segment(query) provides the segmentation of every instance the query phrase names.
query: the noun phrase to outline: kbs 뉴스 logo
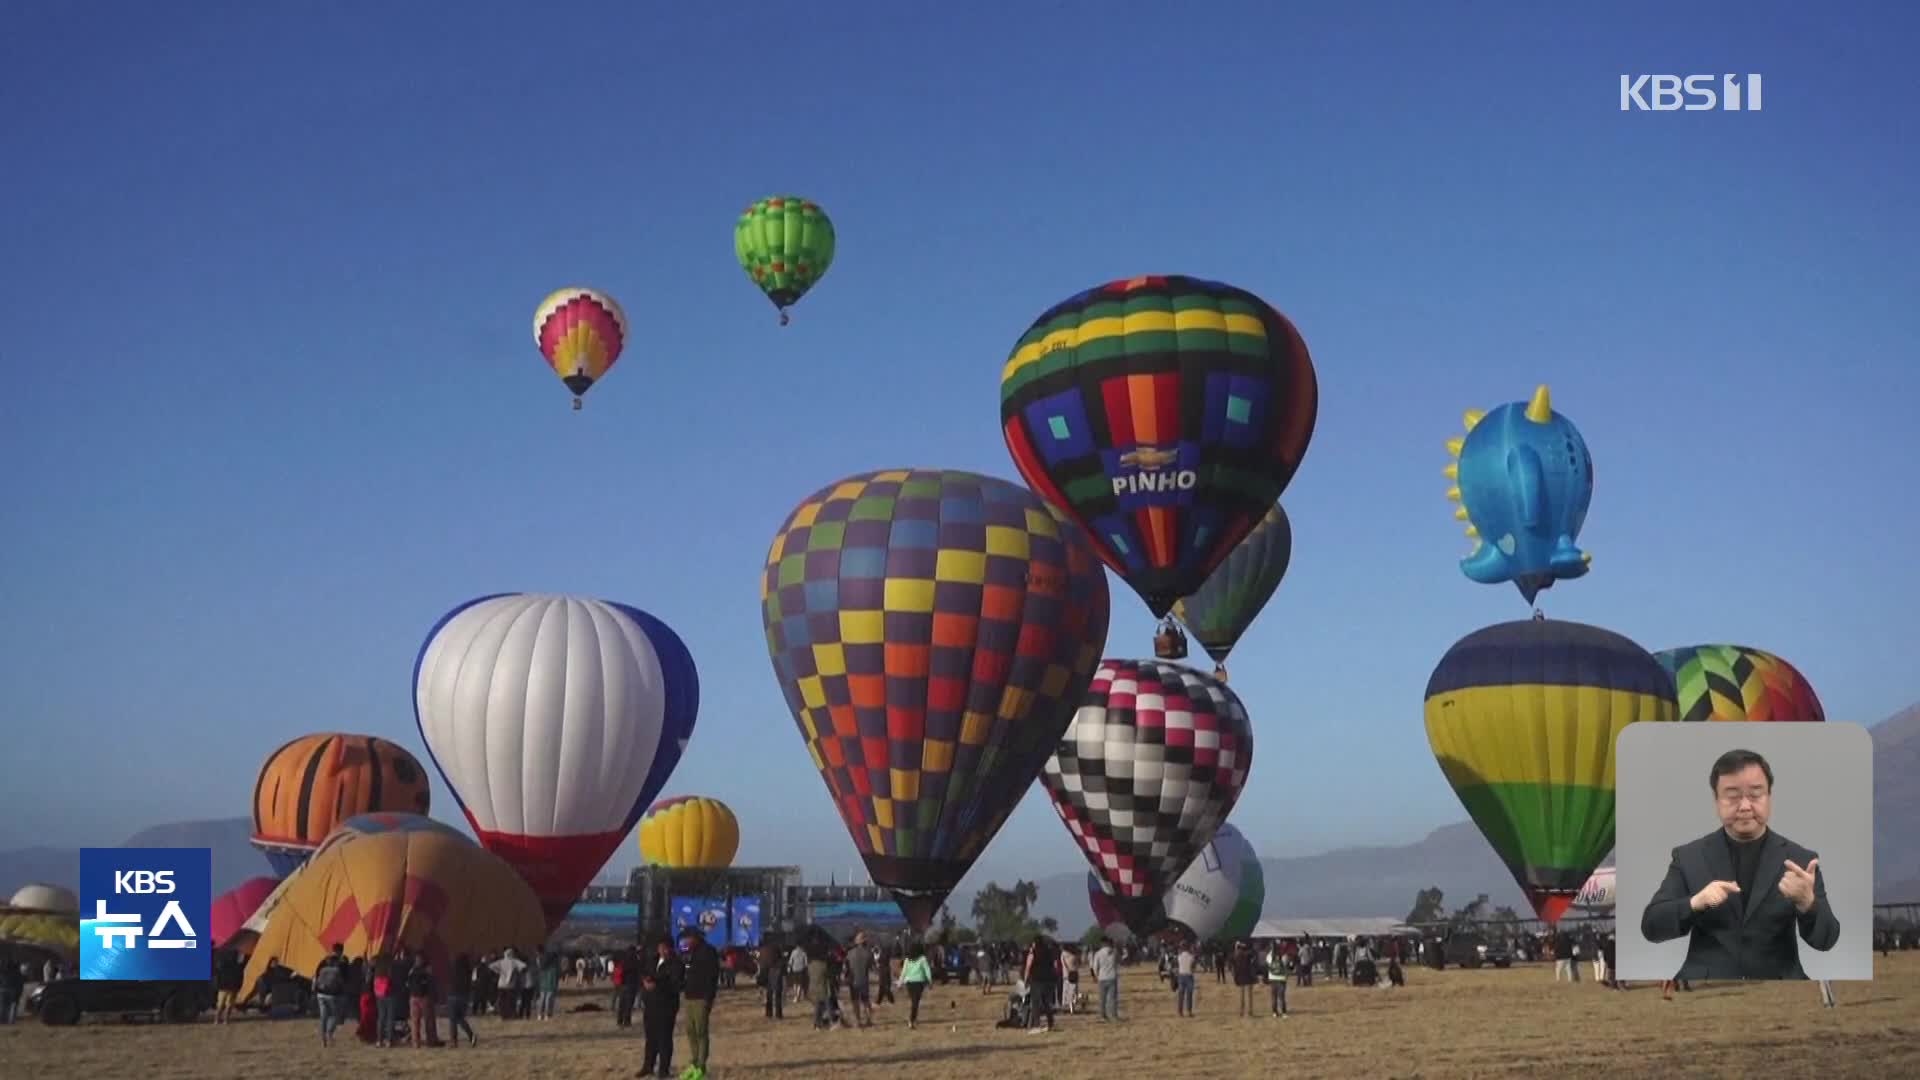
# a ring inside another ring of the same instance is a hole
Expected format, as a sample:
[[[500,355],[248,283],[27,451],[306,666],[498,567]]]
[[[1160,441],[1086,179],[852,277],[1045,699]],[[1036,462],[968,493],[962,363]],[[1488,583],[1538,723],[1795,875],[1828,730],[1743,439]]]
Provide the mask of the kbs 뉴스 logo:
[[[152,981],[209,979],[212,973],[211,910],[211,851],[207,848],[82,848],[80,854],[81,916],[80,969],[81,979]]]

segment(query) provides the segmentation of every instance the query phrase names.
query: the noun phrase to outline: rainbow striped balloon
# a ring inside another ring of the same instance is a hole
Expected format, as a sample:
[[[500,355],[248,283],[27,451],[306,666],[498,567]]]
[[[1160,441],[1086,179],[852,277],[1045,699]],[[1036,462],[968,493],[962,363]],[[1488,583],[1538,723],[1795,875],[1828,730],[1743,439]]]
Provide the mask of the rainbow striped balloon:
[[[580,409],[582,395],[611,370],[621,354],[628,331],[627,318],[618,303],[605,293],[585,287],[566,287],[551,294],[537,307],[533,325],[535,342],[551,368],[574,395],[573,409]]]

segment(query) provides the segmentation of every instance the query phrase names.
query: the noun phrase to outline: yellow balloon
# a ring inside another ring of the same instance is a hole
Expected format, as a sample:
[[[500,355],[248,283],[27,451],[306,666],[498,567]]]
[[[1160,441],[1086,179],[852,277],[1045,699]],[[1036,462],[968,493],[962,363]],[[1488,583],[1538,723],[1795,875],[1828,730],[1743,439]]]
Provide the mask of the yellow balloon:
[[[663,800],[650,807],[639,823],[638,840],[643,862],[672,868],[723,868],[731,865],[739,845],[739,825],[734,813],[722,802],[707,797],[684,796]]]

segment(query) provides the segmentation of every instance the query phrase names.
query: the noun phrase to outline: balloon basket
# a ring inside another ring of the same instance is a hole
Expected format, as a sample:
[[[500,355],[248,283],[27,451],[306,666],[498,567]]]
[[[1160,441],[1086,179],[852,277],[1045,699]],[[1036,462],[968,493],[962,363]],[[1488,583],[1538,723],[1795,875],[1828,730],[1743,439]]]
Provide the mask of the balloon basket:
[[[572,411],[580,411],[582,408],[582,399],[579,397],[574,397],[572,404]]]
[[[1546,616],[1543,610],[1538,607],[1534,607],[1531,617],[1533,621],[1546,621]]]
[[[788,312],[782,309],[779,313],[779,325],[786,326],[790,324],[790,317]]]

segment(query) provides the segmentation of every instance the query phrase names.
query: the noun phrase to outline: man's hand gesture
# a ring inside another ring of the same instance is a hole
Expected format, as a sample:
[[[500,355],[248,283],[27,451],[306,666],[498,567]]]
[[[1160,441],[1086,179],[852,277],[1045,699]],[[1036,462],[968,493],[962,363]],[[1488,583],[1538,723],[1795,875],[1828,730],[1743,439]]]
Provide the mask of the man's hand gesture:
[[[1709,883],[1691,898],[1690,906],[1693,911],[1699,912],[1718,907],[1724,903],[1730,895],[1741,892],[1739,885],[1735,881],[1717,880]]]
[[[1778,886],[1781,894],[1791,901],[1796,909],[1803,914],[1812,909],[1815,900],[1816,871],[1819,859],[1815,857],[1804,869],[1789,859],[1784,862],[1785,869]]]

